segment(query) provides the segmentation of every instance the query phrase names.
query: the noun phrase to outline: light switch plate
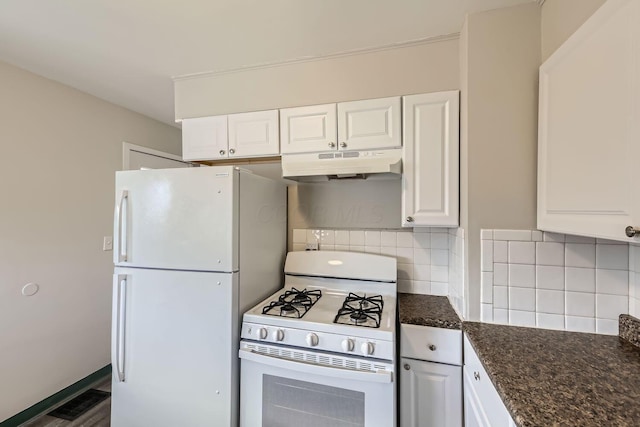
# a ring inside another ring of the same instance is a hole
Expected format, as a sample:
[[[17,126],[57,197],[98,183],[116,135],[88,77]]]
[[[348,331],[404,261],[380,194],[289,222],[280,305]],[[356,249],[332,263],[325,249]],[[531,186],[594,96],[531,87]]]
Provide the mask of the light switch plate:
[[[111,251],[113,248],[113,240],[112,236],[105,236],[103,239],[103,251]]]

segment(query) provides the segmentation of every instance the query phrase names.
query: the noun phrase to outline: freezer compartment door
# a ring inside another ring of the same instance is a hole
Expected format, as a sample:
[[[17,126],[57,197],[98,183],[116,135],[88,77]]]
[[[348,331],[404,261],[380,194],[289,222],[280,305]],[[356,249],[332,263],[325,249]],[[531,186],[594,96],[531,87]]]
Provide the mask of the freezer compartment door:
[[[171,271],[117,268],[114,275],[113,288],[112,351],[112,403],[111,426],[118,427],[228,426],[237,424],[238,400],[238,348],[237,280],[237,274]]]
[[[238,270],[237,236],[238,218],[238,171],[230,167],[219,167],[129,171],[116,172],[114,230],[114,263],[119,266],[184,270],[229,272]]]

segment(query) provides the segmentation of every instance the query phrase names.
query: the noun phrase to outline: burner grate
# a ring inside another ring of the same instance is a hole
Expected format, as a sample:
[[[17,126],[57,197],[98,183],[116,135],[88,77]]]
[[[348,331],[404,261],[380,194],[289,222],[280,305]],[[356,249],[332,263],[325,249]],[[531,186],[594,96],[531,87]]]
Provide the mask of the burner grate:
[[[301,291],[295,288],[286,291],[275,301],[270,302],[267,306],[263,307],[262,313],[265,314],[286,317],[302,318],[306,313],[322,296],[321,290],[309,290],[305,289]]]
[[[373,297],[361,296],[353,293],[349,293],[334,319],[334,323],[376,328],[380,328],[381,317],[384,305],[383,300],[381,295],[371,296]]]

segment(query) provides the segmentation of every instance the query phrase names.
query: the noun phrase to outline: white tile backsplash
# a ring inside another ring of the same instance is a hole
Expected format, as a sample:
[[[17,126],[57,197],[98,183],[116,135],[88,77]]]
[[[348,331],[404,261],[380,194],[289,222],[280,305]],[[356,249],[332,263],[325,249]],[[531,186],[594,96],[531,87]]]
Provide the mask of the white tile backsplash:
[[[512,241],[508,243],[508,262],[512,264],[535,264],[536,259],[535,244],[534,242],[528,242]]]
[[[572,267],[595,268],[595,244],[570,243],[566,243],[565,248],[565,266]]]
[[[536,242],[536,264],[550,266],[564,266],[564,256],[565,248],[563,243],[551,242]]]
[[[640,245],[629,244],[622,242],[534,230],[481,230],[481,321],[515,325],[615,335],[618,331],[618,316],[624,312],[640,317]]]
[[[565,287],[567,291],[588,292],[595,293],[595,269],[570,267],[565,268]]]
[[[508,275],[509,273],[508,285],[511,287],[522,287],[535,288],[535,265],[513,264],[508,264]]]
[[[565,287],[565,269],[562,267],[556,266],[536,265],[536,289],[560,290],[564,291]]]
[[[398,290],[402,292],[444,295],[448,297],[458,312],[464,315],[464,295],[463,288],[464,266],[464,230],[457,228],[423,228],[412,230],[343,230],[313,229],[293,229],[293,251],[304,251],[307,243],[319,243],[319,250],[329,250],[363,252],[396,257],[398,264]]]
[[[352,246],[364,246],[365,242],[365,238],[364,231],[358,230],[353,230],[349,232],[349,245]]]
[[[371,247],[375,246],[380,247],[381,245],[381,232],[376,230],[367,230],[369,231],[365,231],[365,246]]]

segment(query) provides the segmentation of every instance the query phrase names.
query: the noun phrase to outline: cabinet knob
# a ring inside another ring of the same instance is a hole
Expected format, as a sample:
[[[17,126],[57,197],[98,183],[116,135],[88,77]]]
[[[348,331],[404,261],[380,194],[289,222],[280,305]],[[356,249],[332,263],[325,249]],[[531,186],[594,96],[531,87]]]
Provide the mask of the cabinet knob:
[[[409,364],[405,363],[403,367],[404,367],[405,370],[410,370],[411,368]]]
[[[347,146],[346,142],[341,142],[340,145],[340,147],[344,148],[348,147]]]
[[[414,220],[415,219],[411,216],[408,216],[406,219],[407,222],[413,222]]]
[[[436,350],[436,346],[432,344],[430,344],[429,346],[428,344],[428,349],[432,351],[435,351]]]
[[[233,154],[231,155],[235,154],[235,149],[231,148],[230,150],[229,148],[229,154]]]
[[[337,145],[333,142],[329,142],[328,145],[330,148],[333,148]]]
[[[631,238],[634,237],[638,237],[640,234],[640,228],[635,227],[631,226],[627,226],[629,227],[626,227],[625,232],[626,236]]]
[[[220,150],[219,153],[221,155],[225,155],[225,150]]]
[[[477,381],[481,380],[480,379],[480,375],[478,371],[474,371],[473,376],[474,374],[474,379]]]

